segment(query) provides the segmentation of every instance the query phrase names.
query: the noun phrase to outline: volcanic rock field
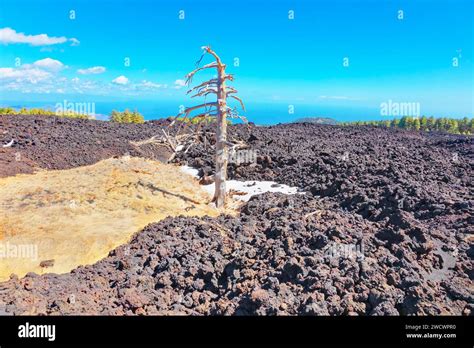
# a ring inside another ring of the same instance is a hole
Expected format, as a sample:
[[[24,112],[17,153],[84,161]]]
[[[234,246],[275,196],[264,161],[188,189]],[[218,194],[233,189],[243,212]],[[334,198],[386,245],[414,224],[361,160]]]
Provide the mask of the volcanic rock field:
[[[28,274],[22,278],[14,275],[0,285],[0,315],[69,315],[73,314],[112,315],[474,315],[474,194],[473,187],[474,141],[472,136],[424,133],[364,126],[336,126],[299,123],[262,127],[253,124],[229,126],[229,137],[243,141],[257,154],[256,163],[229,164],[229,178],[237,180],[268,180],[300,188],[300,194],[267,193],[255,196],[242,206],[237,216],[221,215],[217,218],[176,216],[152,223],[134,235],[129,242],[110,251],[108,256],[91,265],[80,266],[66,274]],[[163,161],[171,154],[155,148],[136,148],[129,143],[149,138],[158,133],[168,121],[154,121],[139,125],[39,116],[0,116],[0,145],[16,139],[12,147],[0,148],[0,177],[32,173],[39,169],[55,170],[90,165],[108,158],[126,155]],[[199,168],[201,176],[213,175],[213,150],[204,142],[175,157],[174,163]],[[0,196],[0,214],[9,214],[2,206]],[[202,135],[212,143],[212,136]]]

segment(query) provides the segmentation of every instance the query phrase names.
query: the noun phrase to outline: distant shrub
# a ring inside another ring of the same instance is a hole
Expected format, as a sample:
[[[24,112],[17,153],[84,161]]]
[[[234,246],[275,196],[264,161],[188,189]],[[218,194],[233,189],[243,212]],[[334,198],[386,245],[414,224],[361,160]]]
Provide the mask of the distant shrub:
[[[89,119],[92,118],[86,114],[77,113],[73,111],[68,111],[57,113],[48,109],[36,108],[22,108],[18,111],[13,108],[9,107],[0,108],[0,115],[15,115],[24,116],[22,115],[30,116],[34,115],[49,116],[53,116],[70,118]]]
[[[144,117],[137,111],[130,112],[127,108],[126,110],[122,112],[114,110],[113,110],[109,116],[109,121],[120,123],[144,123]]]

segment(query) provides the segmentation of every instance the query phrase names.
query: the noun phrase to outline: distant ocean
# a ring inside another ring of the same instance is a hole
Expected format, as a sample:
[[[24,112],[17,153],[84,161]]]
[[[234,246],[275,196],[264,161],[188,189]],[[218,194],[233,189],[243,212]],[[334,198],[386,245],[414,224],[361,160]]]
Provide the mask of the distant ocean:
[[[246,103],[246,112],[241,112],[249,121],[261,125],[274,125],[274,124],[291,122],[301,118],[310,117],[328,117],[340,122],[376,120],[380,120],[388,117],[381,116],[379,108],[364,108],[360,107],[354,108],[330,106],[295,104],[291,108],[287,103],[276,102],[274,103]],[[137,110],[148,120],[164,118],[179,114],[180,102],[158,101],[118,101],[114,102],[106,101],[94,102],[94,108],[97,119],[108,119],[108,116],[112,110],[117,110],[122,111],[127,108],[131,110]],[[8,101],[0,100],[0,106],[5,107],[7,106],[16,108],[27,107],[25,108],[40,107],[55,110],[56,106],[56,102],[44,102],[38,101],[34,102],[12,101]],[[73,102],[80,103],[83,101],[77,100]]]

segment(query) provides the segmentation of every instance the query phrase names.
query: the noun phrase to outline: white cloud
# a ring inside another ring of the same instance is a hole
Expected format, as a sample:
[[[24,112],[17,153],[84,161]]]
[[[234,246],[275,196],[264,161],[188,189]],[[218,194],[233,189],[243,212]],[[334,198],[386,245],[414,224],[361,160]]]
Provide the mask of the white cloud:
[[[112,81],[114,84],[123,85],[127,85],[129,83],[129,79],[122,75],[116,78]]]
[[[106,68],[102,66],[95,66],[93,67],[92,67],[84,69],[78,69],[77,71],[78,73],[83,75],[92,74],[100,74],[105,72],[106,70]]]
[[[59,71],[66,67],[65,66],[62,62],[61,62],[57,60],[49,58],[44,59],[33,62],[33,66],[46,70],[51,71]],[[27,65],[24,66],[28,67]]]
[[[69,77],[64,76],[62,72],[67,66],[60,61],[50,58],[46,58],[28,64],[24,64],[19,67],[0,67],[0,93],[5,90],[12,91],[17,91],[21,93],[45,93],[70,94],[70,93],[102,95],[115,95],[119,93],[121,95],[137,95],[154,94],[158,91],[165,91],[169,85],[147,80],[142,80],[139,82],[134,82],[122,74],[111,81],[107,80],[88,79],[87,73],[98,73],[106,69],[98,66],[77,70],[81,75]]]
[[[181,79],[177,79],[174,83],[175,84],[175,88],[178,89],[179,89],[186,86],[186,81]]]
[[[63,63],[57,60],[49,58],[45,58],[34,62],[33,64],[24,64],[19,67],[14,68],[8,67],[0,67],[0,81],[15,90],[28,91],[33,88],[42,92],[45,90],[45,85],[50,85],[54,83],[61,84],[62,80],[57,74],[58,72],[66,67]]]
[[[71,38],[68,40],[72,43],[69,45],[74,46],[79,46],[80,42],[80,41],[75,38]]]
[[[28,35],[21,33],[17,32],[11,28],[8,27],[0,29],[0,43],[7,44],[28,44],[32,46],[46,46],[51,45],[62,44],[68,41],[71,41],[71,46],[77,46],[80,41],[74,38],[67,39],[69,38],[63,36],[59,37],[51,37],[46,34]]]
[[[27,67],[25,68],[0,68],[0,80],[5,81],[14,81],[17,83],[28,82],[34,84],[47,79],[53,75],[49,72],[35,67]]]
[[[137,86],[139,87],[150,88],[159,88],[164,87],[160,84],[157,84],[150,81],[144,80]]]

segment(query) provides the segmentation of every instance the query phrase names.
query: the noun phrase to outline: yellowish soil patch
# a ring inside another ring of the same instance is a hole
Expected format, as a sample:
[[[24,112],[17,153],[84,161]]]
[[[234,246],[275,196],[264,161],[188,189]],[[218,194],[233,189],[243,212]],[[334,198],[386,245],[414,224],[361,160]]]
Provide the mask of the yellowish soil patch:
[[[209,204],[210,197],[191,176],[181,172],[177,167],[139,158],[123,157],[119,159],[108,159],[94,165],[67,170],[51,171],[44,171],[29,175],[21,175],[0,179],[0,280],[5,280],[13,273],[22,276],[29,272],[44,273],[50,272],[65,273],[80,265],[92,264],[104,257],[114,248],[129,241],[130,237],[148,224],[170,216],[184,215],[189,216],[216,216],[220,213]],[[46,262],[41,268],[40,263],[46,260],[54,260],[53,264]]]

